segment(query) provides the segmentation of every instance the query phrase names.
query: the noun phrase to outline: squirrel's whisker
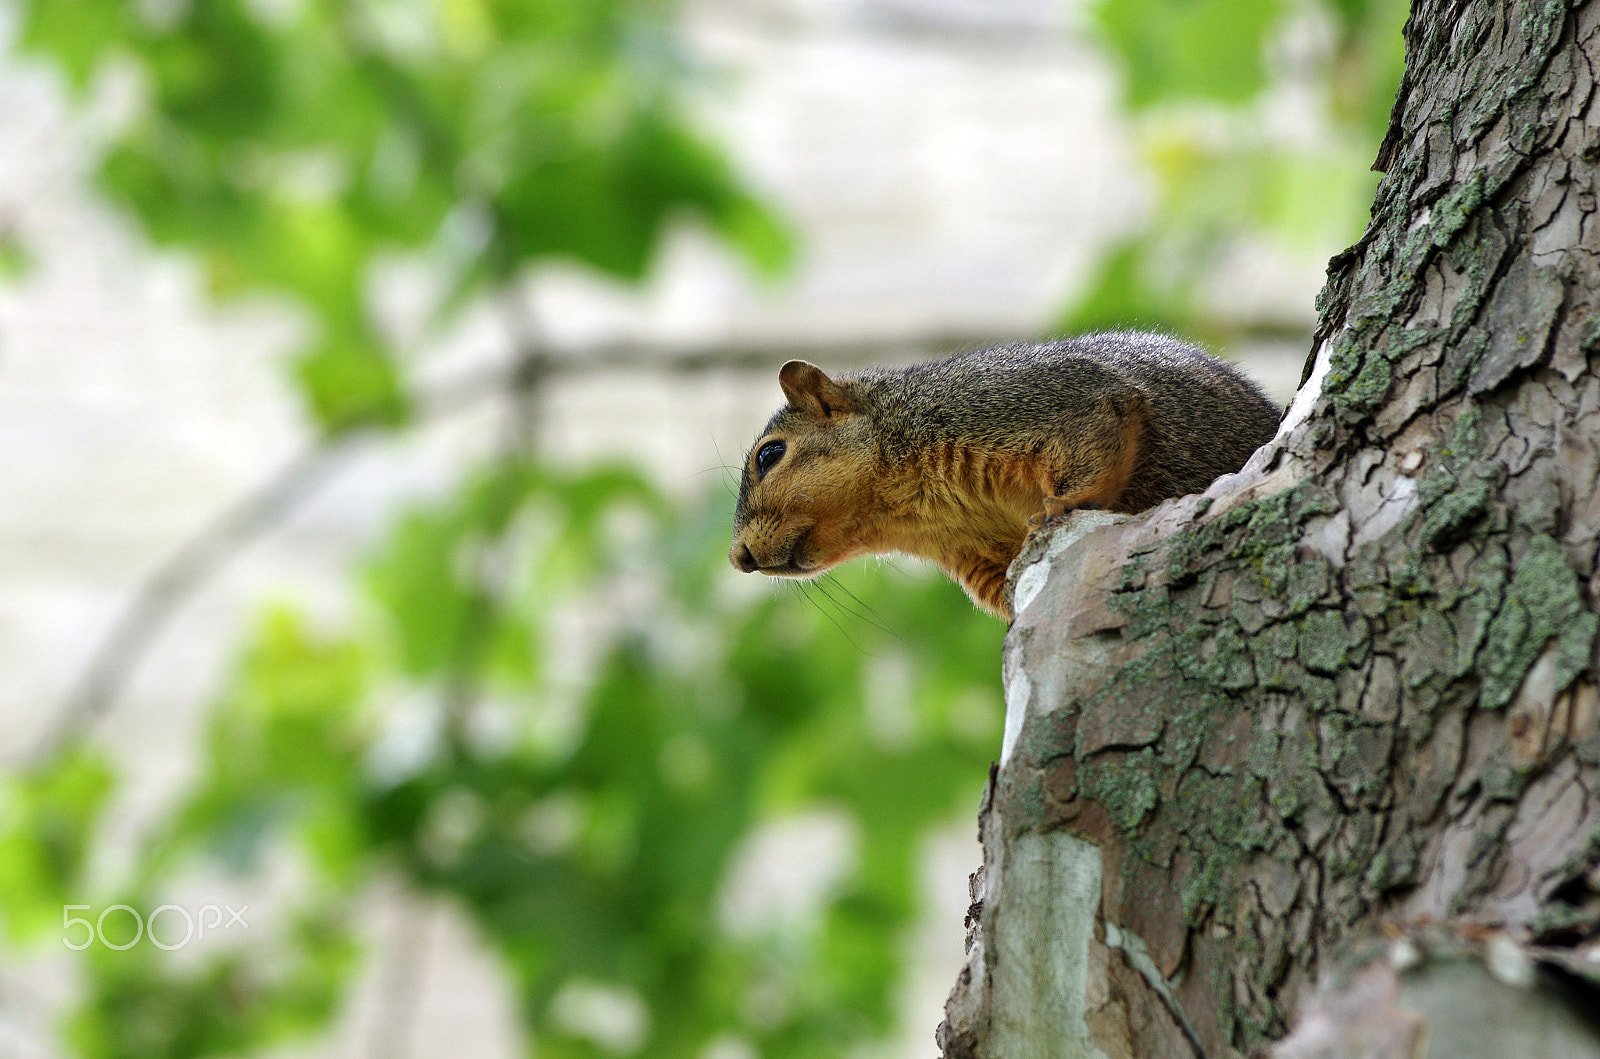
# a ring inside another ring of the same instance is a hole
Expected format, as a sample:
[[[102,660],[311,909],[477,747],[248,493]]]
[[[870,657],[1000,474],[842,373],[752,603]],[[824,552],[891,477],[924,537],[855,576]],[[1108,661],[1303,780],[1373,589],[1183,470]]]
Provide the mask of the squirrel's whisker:
[[[812,593],[811,588],[815,586],[821,592],[819,580],[804,581],[791,580],[795,591],[831,623],[848,644],[858,652],[865,654],[864,650],[834,614],[830,613]],[[824,591],[823,596],[833,602]]]
[[[906,641],[891,629],[876,611],[840,581],[828,575],[814,580],[818,591],[843,612],[871,626],[902,645],[906,645]],[[834,590],[842,594],[855,605],[848,605],[842,602],[833,594]]]

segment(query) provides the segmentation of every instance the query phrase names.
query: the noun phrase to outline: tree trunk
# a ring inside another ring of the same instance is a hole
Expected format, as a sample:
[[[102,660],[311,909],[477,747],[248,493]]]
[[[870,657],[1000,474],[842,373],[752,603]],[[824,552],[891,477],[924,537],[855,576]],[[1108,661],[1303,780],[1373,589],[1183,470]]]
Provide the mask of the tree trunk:
[[[1600,155],[1600,4],[1417,0],[1406,30],[1407,68],[1378,165],[1386,171],[1366,234],[1332,262],[1306,381],[1275,443],[1208,491],[1135,517],[1080,512],[1051,536],[1036,535],[1012,569],[1017,617],[1005,645],[1006,737],[980,820],[986,863],[977,883],[968,961],[939,1033],[946,1057],[1028,1057],[1600,1054],[1600,1031],[1580,1016],[1600,1011],[1600,741],[1595,584],[1600,518],[1600,237],[1595,164]],[[1496,1013],[1503,989],[1531,1005],[1529,1020]]]

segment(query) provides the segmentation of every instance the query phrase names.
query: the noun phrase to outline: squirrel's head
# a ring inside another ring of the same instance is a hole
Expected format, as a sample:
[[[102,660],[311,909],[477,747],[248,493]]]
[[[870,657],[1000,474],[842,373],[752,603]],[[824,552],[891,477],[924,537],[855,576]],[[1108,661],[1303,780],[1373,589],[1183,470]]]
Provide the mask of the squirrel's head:
[[[874,505],[874,462],[877,451],[858,392],[850,380],[836,381],[810,363],[793,359],[781,367],[778,380],[788,403],[773,416],[746,456],[741,477],[730,560],[739,571],[808,578],[871,549],[860,533]]]

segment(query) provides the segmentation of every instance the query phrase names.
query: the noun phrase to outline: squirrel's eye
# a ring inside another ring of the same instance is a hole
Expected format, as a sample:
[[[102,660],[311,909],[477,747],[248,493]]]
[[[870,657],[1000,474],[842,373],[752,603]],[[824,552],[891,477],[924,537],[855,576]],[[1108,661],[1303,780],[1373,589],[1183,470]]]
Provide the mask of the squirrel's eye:
[[[782,457],[786,450],[786,443],[781,440],[775,440],[762,445],[757,452],[756,457],[757,480],[761,480]]]

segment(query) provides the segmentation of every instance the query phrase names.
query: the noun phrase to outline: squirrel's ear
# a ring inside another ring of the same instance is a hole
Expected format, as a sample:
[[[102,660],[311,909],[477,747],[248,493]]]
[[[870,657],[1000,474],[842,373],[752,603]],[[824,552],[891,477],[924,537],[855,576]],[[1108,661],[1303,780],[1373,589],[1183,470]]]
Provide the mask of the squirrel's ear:
[[[783,365],[779,373],[779,383],[790,405],[795,408],[823,418],[849,413],[855,410],[850,398],[839,385],[815,365],[799,360],[791,360]]]

